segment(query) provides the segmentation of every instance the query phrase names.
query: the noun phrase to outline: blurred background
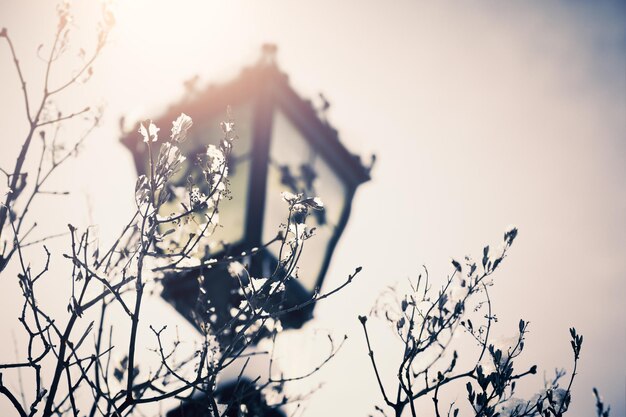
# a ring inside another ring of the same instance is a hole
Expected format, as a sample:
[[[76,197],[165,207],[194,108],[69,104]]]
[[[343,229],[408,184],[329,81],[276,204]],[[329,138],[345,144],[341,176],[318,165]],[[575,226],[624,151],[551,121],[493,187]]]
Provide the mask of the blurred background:
[[[342,352],[310,381],[297,385],[304,392],[323,383],[307,404],[304,416],[366,416],[382,401],[368,359],[357,316],[368,312],[384,287],[417,275],[424,263],[438,284],[450,271],[450,257],[479,256],[484,245],[500,242],[508,224],[516,224],[521,234],[495,277],[492,299],[499,318],[495,334],[513,336],[520,317],[531,322],[524,361],[539,364],[540,373],[523,381],[522,393],[534,393],[542,386],[543,371],[572,366],[568,330],[573,325],[585,336],[579,377],[574,386],[571,417],[593,414],[592,386],[597,386],[618,417],[626,414],[626,275],[626,2],[460,2],[368,1],[265,2],[180,0],[175,2],[136,0],[113,4],[117,24],[88,84],[69,92],[62,104],[67,111],[96,103],[106,106],[102,126],[94,133],[76,160],[71,161],[55,179],[55,185],[72,192],[71,196],[38,203],[33,215],[56,220],[40,230],[54,232],[68,224],[97,224],[103,241],[117,234],[133,209],[135,170],[130,154],[120,143],[119,117],[132,121],[156,117],[185,94],[183,83],[197,75],[200,85],[233,79],[243,67],[257,61],[262,43],[277,44],[277,62],[298,94],[315,99],[321,91],[331,104],[326,115],[348,149],[365,157],[375,152],[377,159],[370,181],[357,190],[349,223],[336,249],[324,285],[327,290],[339,284],[359,265],[364,271],[344,292],[316,305],[315,318],[302,329],[287,336],[284,366],[297,372],[315,365],[321,347],[315,343],[315,328],[350,336]],[[56,25],[54,1],[0,1],[0,26],[8,28],[34,92],[44,64],[35,56],[38,44],[50,42]],[[26,126],[18,80],[5,43],[0,45],[1,167],[13,166]],[[96,2],[78,2],[73,6],[76,27],[73,42],[92,48],[100,5]],[[374,339],[386,380],[392,381],[399,345],[385,325],[373,324]],[[12,334],[17,300],[3,300],[1,334]],[[52,299],[63,296],[63,277],[54,277],[56,290],[47,294]],[[14,356],[11,340],[2,340],[1,357]],[[177,314],[159,298],[152,308]],[[451,398],[464,399],[462,387]],[[11,289],[4,278],[1,291]],[[430,398],[423,405],[430,414]],[[64,76],[62,63],[56,76]]]

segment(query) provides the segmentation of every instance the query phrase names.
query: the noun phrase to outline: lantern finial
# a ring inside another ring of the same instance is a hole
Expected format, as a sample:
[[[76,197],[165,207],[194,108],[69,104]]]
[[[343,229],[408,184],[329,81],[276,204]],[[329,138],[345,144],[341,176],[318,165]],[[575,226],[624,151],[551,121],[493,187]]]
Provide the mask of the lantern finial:
[[[272,43],[264,43],[261,48],[261,63],[265,65],[275,65],[276,61],[277,46]]]

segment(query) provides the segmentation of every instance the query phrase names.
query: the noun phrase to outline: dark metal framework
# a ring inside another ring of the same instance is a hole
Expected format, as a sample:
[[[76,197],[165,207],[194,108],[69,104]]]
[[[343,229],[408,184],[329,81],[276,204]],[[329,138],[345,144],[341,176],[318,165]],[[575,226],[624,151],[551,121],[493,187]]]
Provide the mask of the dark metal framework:
[[[346,188],[345,203],[338,223],[328,245],[316,283],[317,289],[321,286],[330,262],[332,254],[349,218],[353,196],[358,186],[369,180],[369,169],[363,165],[359,157],[349,152],[340,141],[336,130],[319,117],[311,102],[298,96],[289,84],[287,76],[278,69],[273,60],[265,56],[254,66],[245,68],[237,79],[220,86],[209,86],[206,90],[194,93],[192,97],[169,108],[156,124],[165,127],[182,112],[191,116],[195,124],[214,119],[225,112],[227,106],[237,107],[242,104],[252,103],[251,166],[249,176],[247,205],[243,240],[234,244],[231,248],[234,254],[239,250],[248,250],[253,247],[262,247],[262,238],[268,168],[269,164],[273,114],[279,109],[299,131],[317,153],[325,160]],[[178,310],[188,317],[197,293],[197,272],[193,277],[176,279],[176,286],[165,283],[164,297],[174,303]],[[139,175],[144,173],[147,154],[139,135],[133,133],[122,138],[122,143],[132,152]],[[290,280],[287,289],[287,304],[296,304],[313,296],[295,280]],[[313,307],[312,303],[308,310],[294,313],[282,319],[288,327],[299,327],[310,318]],[[275,257],[265,250],[261,256],[266,258],[261,262],[252,260],[252,273],[259,272],[263,263],[275,262]]]

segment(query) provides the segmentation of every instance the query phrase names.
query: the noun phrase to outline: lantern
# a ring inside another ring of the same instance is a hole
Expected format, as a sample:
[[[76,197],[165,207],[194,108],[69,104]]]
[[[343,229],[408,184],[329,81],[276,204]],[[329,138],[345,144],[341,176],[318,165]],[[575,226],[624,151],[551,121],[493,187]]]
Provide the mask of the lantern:
[[[218,142],[223,137],[218,123],[224,119],[226,106],[231,107],[238,135],[228,162],[231,199],[223,199],[219,207],[219,226],[212,236],[215,246],[208,248],[212,257],[219,258],[263,247],[265,243],[275,238],[280,224],[286,222],[287,207],[280,197],[281,192],[302,193],[308,197],[318,196],[324,201],[324,210],[315,212],[306,218],[307,226],[316,228],[315,236],[307,241],[298,265],[297,279],[287,280],[284,303],[286,308],[308,301],[322,285],[334,249],[348,221],[353,196],[358,186],[369,179],[369,169],[362,164],[360,158],[352,154],[340,143],[337,132],[320,115],[310,102],[299,97],[289,85],[287,76],[280,71],[275,62],[276,47],[265,44],[262,57],[256,65],[243,70],[236,80],[220,86],[210,86],[204,91],[188,90],[188,98],[173,106],[155,124],[165,127],[182,112],[191,116],[194,123],[187,140],[179,146],[187,156],[186,165],[174,180],[184,186],[188,177],[199,178],[202,170],[193,164],[194,155],[204,152],[207,145]],[[198,295],[198,273],[205,276],[206,289],[219,315],[226,315],[229,307],[237,302],[233,280],[216,268],[179,274],[165,280],[163,297],[172,303],[183,315],[190,317]],[[265,276],[276,265],[278,248],[270,245],[245,259],[253,276]],[[138,174],[145,174],[148,164],[147,150],[136,133],[121,139],[133,154]],[[305,308],[284,315],[281,319],[284,327],[299,327],[312,316],[313,302]]]

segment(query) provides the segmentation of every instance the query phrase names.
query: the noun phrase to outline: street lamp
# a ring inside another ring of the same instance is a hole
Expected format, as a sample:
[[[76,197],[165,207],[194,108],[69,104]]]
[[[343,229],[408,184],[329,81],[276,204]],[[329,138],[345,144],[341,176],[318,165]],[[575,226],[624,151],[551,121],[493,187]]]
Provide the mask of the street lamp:
[[[165,125],[183,111],[192,117],[194,125],[187,140],[179,146],[190,162],[194,155],[203,152],[207,145],[220,139],[219,123],[227,106],[231,107],[238,133],[229,162],[229,183],[232,199],[224,199],[219,206],[220,225],[211,238],[218,244],[210,249],[212,257],[226,256],[261,247],[275,237],[281,223],[285,223],[286,207],[279,194],[284,190],[309,197],[318,196],[324,201],[324,210],[306,218],[307,226],[316,228],[316,235],[308,241],[299,262],[298,279],[287,280],[284,307],[301,304],[310,299],[321,286],[335,247],[348,220],[353,196],[358,186],[369,180],[369,169],[363,165],[359,157],[352,154],[340,143],[337,132],[318,113],[311,103],[299,97],[289,84],[287,76],[280,71],[275,62],[275,45],[264,45],[262,57],[256,65],[243,70],[238,78],[224,85],[210,86],[204,91],[188,90],[189,98],[171,107],[155,124]],[[172,303],[183,315],[190,318],[197,299],[198,289],[197,271],[183,273],[164,281],[163,297]],[[230,306],[239,304],[233,280],[217,268],[198,271],[212,279],[204,279],[207,292],[218,315],[226,316]],[[263,276],[277,264],[278,245],[270,245],[247,259],[252,275]],[[133,154],[138,174],[146,173],[148,158],[146,148],[137,135],[128,135],[121,140]],[[306,308],[286,314],[280,318],[284,327],[299,327],[311,317],[314,303]],[[188,177],[196,178],[201,175],[200,169],[188,161],[177,180],[184,186]]]

